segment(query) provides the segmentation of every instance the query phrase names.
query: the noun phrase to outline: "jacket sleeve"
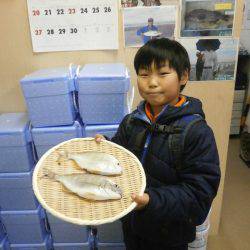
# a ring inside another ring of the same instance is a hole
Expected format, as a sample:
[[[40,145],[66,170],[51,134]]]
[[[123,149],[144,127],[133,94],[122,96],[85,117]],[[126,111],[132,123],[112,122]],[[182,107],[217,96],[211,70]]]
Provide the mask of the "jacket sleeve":
[[[129,114],[127,115],[126,115],[120,124],[116,133],[112,139],[111,140],[111,141],[120,145],[126,148],[127,148],[127,136],[128,138],[127,131],[127,125],[130,114]]]
[[[210,210],[211,204],[217,193],[220,180],[220,176],[219,159],[215,139],[212,131],[204,121],[202,121],[194,125],[189,131],[185,140],[184,153],[184,157],[183,161],[184,167],[178,171],[179,182],[174,185],[163,186],[158,188],[149,188],[145,191],[149,194],[150,199],[149,203],[145,209],[141,211],[135,211],[133,215],[136,220],[136,216],[140,217],[139,220],[152,221],[147,219],[149,217],[153,218],[155,222],[165,221],[167,223],[176,220],[188,220],[197,225],[202,224]]]

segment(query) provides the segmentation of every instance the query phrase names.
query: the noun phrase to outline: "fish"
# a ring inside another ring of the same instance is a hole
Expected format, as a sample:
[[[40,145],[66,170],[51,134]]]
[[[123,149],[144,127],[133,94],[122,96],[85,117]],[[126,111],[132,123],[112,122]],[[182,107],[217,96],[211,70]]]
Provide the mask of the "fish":
[[[200,21],[215,22],[221,19],[225,18],[225,15],[218,11],[212,11],[204,9],[194,9],[186,14],[185,19],[186,17],[186,21]]]
[[[80,153],[69,153],[65,151],[61,152],[57,152],[59,153],[59,157],[56,161],[60,164],[61,157],[68,159],[66,160],[73,160],[80,168],[85,170],[90,173],[103,175],[108,176],[121,175],[123,171],[123,169],[118,160],[113,156],[109,154],[101,152],[88,151]]]
[[[185,29],[195,29],[220,28],[232,28],[232,25],[233,21],[232,16],[226,15],[219,11],[213,11],[202,9],[194,9],[186,14],[185,17]]]
[[[51,171],[46,171],[48,172],[44,175],[61,183],[65,188],[71,192],[76,194],[81,197],[90,200],[96,200],[100,201],[109,200],[116,200],[122,198],[122,191],[120,187],[114,182],[110,180],[106,177],[92,174],[84,173],[75,173],[64,175],[59,175]]]
[[[143,34],[143,35],[152,37],[155,36],[156,37],[161,35],[163,33],[161,33],[157,31],[149,30],[151,31],[148,31],[144,33]]]

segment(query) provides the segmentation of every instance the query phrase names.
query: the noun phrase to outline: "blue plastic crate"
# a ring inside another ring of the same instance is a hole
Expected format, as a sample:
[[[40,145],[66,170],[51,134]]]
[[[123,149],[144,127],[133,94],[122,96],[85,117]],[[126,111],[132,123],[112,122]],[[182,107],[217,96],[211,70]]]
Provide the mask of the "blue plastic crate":
[[[4,173],[0,174],[0,206],[1,210],[8,211],[25,210],[27,209],[32,210],[37,209],[38,203],[34,195],[32,187],[32,171],[24,173],[14,173],[6,174]]]
[[[98,243],[97,245],[97,249],[100,250],[126,250],[125,244],[111,243]]]
[[[44,242],[40,243],[26,244],[10,244],[11,250],[42,250],[52,250],[53,246],[52,244],[52,240],[50,235],[47,235],[45,238]]]
[[[89,228],[85,226],[81,226],[66,222],[59,219],[55,217],[49,213],[47,213],[48,220],[50,227],[50,228],[54,243],[87,243],[89,238]]]
[[[55,243],[53,244],[54,250],[90,250],[92,249],[88,243]]]
[[[73,125],[69,126],[50,127],[40,128],[32,128],[32,136],[35,146],[38,157],[39,158],[48,150],[54,146],[64,141],[69,140],[75,138],[80,138],[82,137],[83,129],[81,125],[78,121],[75,121]]]
[[[73,94],[75,90],[74,76],[67,66],[62,68],[52,68],[39,70],[30,74],[26,76],[20,81],[26,102],[29,115],[31,122],[34,127],[40,127],[53,126],[68,125],[73,124],[76,116],[76,111],[74,103],[74,96]]]
[[[130,85],[130,79],[125,65],[117,63],[118,64],[88,64],[83,67],[76,80],[76,84],[78,92],[79,111],[84,124],[113,124],[120,123],[122,119],[128,112],[129,107],[128,98],[128,93]]]
[[[119,220],[112,223],[104,224],[96,227],[97,231],[97,235],[96,235],[98,243],[123,243],[123,235],[121,222]]]
[[[93,137],[97,134],[101,134],[107,136],[108,138],[112,138],[115,134],[116,133],[119,126],[118,124],[113,124],[115,125],[89,125],[85,126],[84,132],[83,133],[85,137]]]
[[[9,242],[7,238],[7,236],[6,236],[1,240],[0,241],[0,250],[10,250],[10,246]]]
[[[11,244],[30,244],[43,243],[47,235],[48,231],[45,224],[45,213],[43,209],[39,206],[36,210],[14,211],[0,211],[0,215],[7,232],[8,238]]]
[[[28,118],[26,113],[7,113],[0,115],[0,173],[26,172],[32,168],[34,164],[34,160],[32,148],[31,136],[30,134]]]

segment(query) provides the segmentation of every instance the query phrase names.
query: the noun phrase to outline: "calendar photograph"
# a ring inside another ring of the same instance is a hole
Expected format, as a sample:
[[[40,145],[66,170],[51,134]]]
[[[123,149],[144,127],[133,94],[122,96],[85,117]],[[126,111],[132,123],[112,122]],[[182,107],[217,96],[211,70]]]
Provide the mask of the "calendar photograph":
[[[154,39],[165,37],[170,38],[174,38],[175,29],[176,23],[176,6],[172,5],[168,6],[158,6],[148,7],[126,8],[123,9],[123,21],[124,27],[125,47],[140,47],[148,41]]]
[[[190,81],[194,81],[233,80],[235,79],[235,75],[236,65],[238,53],[238,39],[229,39],[223,38],[225,39],[180,39],[180,43],[185,47],[189,55],[191,66]]]
[[[159,6],[169,4],[169,0],[121,0],[121,6],[124,8],[130,7],[147,6]]]
[[[181,36],[184,37],[214,36],[231,36],[233,28],[235,8],[235,0],[210,0],[212,1],[204,0],[182,0],[181,13]]]

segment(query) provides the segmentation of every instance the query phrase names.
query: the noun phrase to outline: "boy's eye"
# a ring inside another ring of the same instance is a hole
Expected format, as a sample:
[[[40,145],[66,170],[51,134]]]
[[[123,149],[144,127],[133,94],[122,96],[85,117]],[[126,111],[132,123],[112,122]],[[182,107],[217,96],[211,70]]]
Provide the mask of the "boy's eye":
[[[168,72],[160,72],[160,75],[163,76],[168,75],[170,73]]]
[[[141,77],[148,77],[149,74],[145,73],[142,73],[138,75]]]

